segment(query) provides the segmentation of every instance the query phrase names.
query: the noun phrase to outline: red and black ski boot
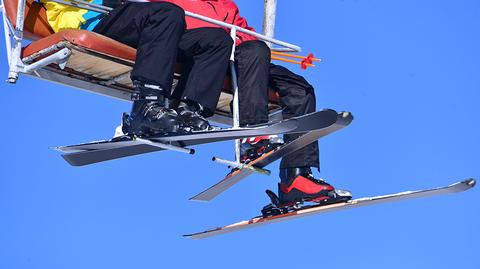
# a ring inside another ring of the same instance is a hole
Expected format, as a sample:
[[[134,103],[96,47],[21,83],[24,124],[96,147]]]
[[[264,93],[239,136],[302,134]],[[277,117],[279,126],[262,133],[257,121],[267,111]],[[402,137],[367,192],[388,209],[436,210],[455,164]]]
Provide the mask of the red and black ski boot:
[[[260,157],[264,154],[273,150],[285,143],[284,142],[283,139],[276,135],[272,135],[270,136],[261,136],[242,139],[241,144],[240,151],[241,149],[241,155],[240,162],[247,164],[256,159]]]
[[[341,190],[336,190],[333,186],[322,180],[314,178],[309,167],[304,167],[300,168],[293,168],[281,169],[280,173],[281,181],[278,186],[278,196],[268,189],[266,192],[272,202],[261,210],[263,217],[268,217],[283,214],[304,208],[311,207],[303,205],[306,202],[313,203],[316,205],[324,205],[348,201],[353,197],[349,191]]]
[[[281,169],[280,174],[281,182],[278,186],[278,197],[280,206],[293,206],[307,202],[311,202],[321,204],[329,204],[348,201],[352,198],[351,192],[343,190],[336,190],[332,185],[321,179],[317,179],[313,177],[310,167],[303,167],[301,168],[293,168]]]

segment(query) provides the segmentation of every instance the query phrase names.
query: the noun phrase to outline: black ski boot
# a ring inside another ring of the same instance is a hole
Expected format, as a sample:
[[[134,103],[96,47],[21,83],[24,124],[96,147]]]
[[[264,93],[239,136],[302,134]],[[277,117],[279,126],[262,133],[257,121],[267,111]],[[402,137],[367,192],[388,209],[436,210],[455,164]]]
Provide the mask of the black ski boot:
[[[123,121],[122,130],[125,134],[143,137],[152,136],[161,134],[178,132],[180,127],[180,121],[177,113],[175,110],[167,108],[168,94],[161,88],[159,86],[146,84],[138,81],[134,81],[134,85],[135,91],[132,95],[133,104],[130,115],[124,113],[122,120]]]
[[[331,185],[321,179],[315,179],[312,174],[310,167],[303,167],[299,168],[289,168],[280,170],[281,183],[278,184],[279,202],[280,206],[293,206],[296,204],[300,204],[304,202],[312,202],[322,204],[330,204],[340,202],[344,202],[349,200],[353,197],[349,191],[341,190],[337,190]]]
[[[264,154],[273,150],[282,145],[284,142],[282,138],[276,135],[269,136],[260,136],[242,139],[240,149],[240,162],[247,164],[256,159],[260,157]]]
[[[203,107],[199,104],[193,101],[187,100],[181,100],[178,106],[177,110],[178,114],[183,126],[182,126],[185,130],[198,131],[205,131],[211,129],[209,122],[201,115],[204,111]]]

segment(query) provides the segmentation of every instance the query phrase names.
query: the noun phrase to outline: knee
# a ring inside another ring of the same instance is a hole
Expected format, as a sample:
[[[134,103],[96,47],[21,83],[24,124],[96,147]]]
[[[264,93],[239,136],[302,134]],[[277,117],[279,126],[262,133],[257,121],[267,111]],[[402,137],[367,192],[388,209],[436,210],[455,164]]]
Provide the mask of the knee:
[[[212,42],[214,42],[216,47],[226,48],[230,49],[233,45],[233,41],[230,35],[224,29],[218,28],[207,28],[204,30],[208,31],[208,39]]]
[[[149,3],[149,7],[153,12],[155,17],[156,16],[160,17],[164,22],[177,24],[186,25],[185,20],[185,13],[183,9],[176,5],[171,3],[165,2],[151,2],[153,3]]]
[[[252,40],[254,41],[249,41],[243,42],[240,46],[239,44],[239,49],[244,50],[250,57],[255,58],[258,60],[261,60],[270,62],[270,56],[271,58],[270,49],[265,42],[256,40]]]

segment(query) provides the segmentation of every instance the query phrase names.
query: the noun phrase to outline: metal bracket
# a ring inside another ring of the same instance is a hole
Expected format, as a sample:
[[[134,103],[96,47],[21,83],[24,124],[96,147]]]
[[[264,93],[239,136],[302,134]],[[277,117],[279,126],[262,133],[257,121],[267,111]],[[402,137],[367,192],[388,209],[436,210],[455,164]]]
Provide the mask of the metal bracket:
[[[256,167],[246,164],[244,164],[239,162],[235,162],[227,160],[222,159],[220,158],[214,157],[213,156],[212,161],[229,166],[234,168],[252,170],[250,171],[269,176],[271,173],[271,171],[266,169]]]
[[[26,73],[34,71],[38,69],[46,66],[53,63],[57,63],[62,70],[65,66],[66,66],[69,55],[70,56],[71,52],[68,48],[64,48],[59,51],[49,56],[34,63],[29,65],[25,65],[21,71],[26,72]]]

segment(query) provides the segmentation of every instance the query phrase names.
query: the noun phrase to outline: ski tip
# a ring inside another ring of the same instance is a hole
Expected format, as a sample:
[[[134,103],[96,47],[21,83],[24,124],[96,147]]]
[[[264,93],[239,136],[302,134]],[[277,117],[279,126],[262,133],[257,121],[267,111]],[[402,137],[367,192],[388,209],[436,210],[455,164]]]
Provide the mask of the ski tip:
[[[202,232],[195,233],[189,234],[185,234],[181,236],[184,238],[199,240],[197,239],[203,239],[216,235],[224,229],[221,227],[215,227],[217,228],[212,228]]]
[[[338,115],[338,119],[345,121],[351,122],[352,120],[353,122],[354,117],[352,113],[348,111],[342,111],[337,114]]]
[[[72,166],[78,167],[80,166],[84,166],[85,164],[81,162],[79,162],[74,158],[73,158],[70,156],[74,154],[64,154],[60,156],[62,156],[62,157],[66,162]]]
[[[195,196],[190,198],[187,200],[194,202],[204,203],[208,203],[210,200]]]
[[[476,180],[473,178],[471,178],[465,181],[465,183],[471,188],[473,188],[476,184]]]
[[[350,116],[352,114],[349,112],[343,111],[342,113],[341,111],[341,116],[344,118],[346,118]]]
[[[50,150],[52,150],[60,152],[65,152],[62,150],[62,146],[51,146],[47,148]]]

